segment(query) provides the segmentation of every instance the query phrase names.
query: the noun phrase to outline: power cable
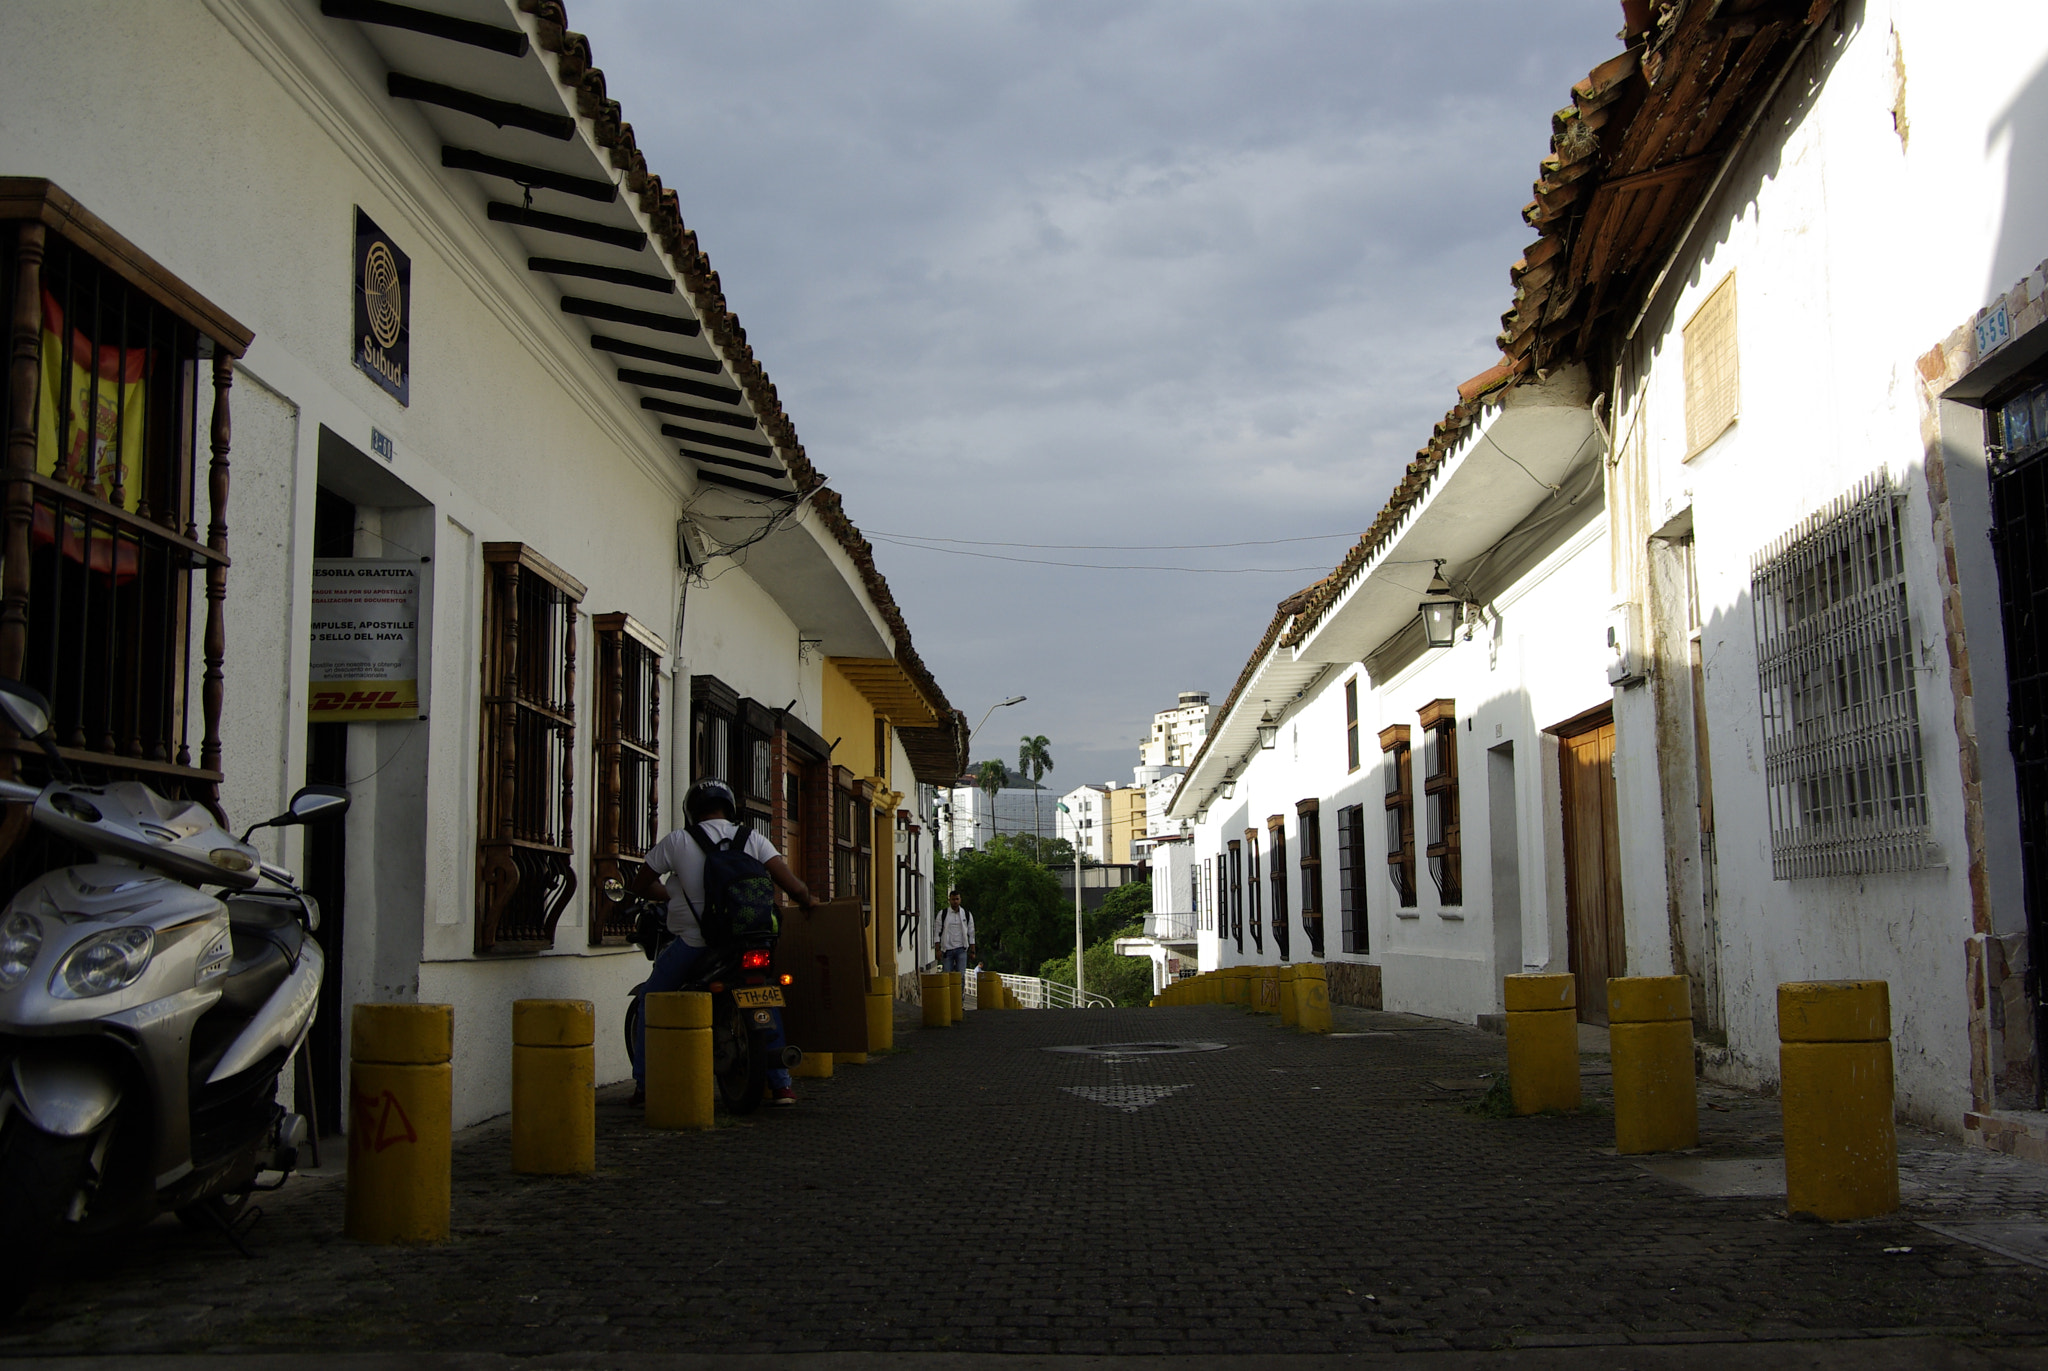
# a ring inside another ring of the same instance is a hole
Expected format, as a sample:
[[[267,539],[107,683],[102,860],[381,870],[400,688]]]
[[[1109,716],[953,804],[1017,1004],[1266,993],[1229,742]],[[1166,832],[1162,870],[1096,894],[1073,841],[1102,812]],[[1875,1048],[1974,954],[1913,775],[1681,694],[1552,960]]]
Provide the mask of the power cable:
[[[1291,568],[1202,568],[1178,566],[1139,566],[1077,563],[1047,559],[1022,558],[990,553],[975,552],[957,548],[934,547],[919,543],[905,542],[876,533],[869,533],[867,537],[905,548],[1017,563],[1084,569],[1148,572],[1172,572],[1198,574],[1299,574],[1311,572],[1327,572],[1328,568],[1322,565]]]
[[[945,543],[976,547],[993,546],[1039,550],[1117,550],[1140,551],[1163,550],[1201,550],[1222,549],[1338,539],[1357,539],[1357,533],[1347,532],[1238,542],[1179,545],[1068,545],[1009,542],[981,539],[959,539],[917,534],[878,532],[871,531],[868,536],[907,540],[930,543]]]

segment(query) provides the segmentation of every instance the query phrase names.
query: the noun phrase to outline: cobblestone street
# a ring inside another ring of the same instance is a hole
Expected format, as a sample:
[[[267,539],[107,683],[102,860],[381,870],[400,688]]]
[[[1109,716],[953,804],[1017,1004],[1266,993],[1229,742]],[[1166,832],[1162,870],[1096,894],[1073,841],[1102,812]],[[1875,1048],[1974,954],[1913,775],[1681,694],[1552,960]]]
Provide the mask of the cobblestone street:
[[[1772,1197],[1711,1198],[1614,1155],[1601,1057],[1587,1056],[1588,1108],[1578,1116],[1499,1120],[1468,1109],[1504,1059],[1502,1039],[1433,1021],[1339,1009],[1338,1035],[1316,1040],[1222,1006],[1178,1009],[970,1014],[962,1029],[927,1032],[902,1019],[897,1053],[803,1086],[803,1105],[692,1136],[645,1132],[617,1087],[601,1093],[598,1174],[571,1180],[513,1178],[502,1124],[457,1138],[454,1242],[438,1249],[376,1249],[341,1239],[342,1185],[316,1177],[265,1199],[248,1261],[170,1221],[56,1276],[0,1341],[7,1356],[205,1351],[611,1353],[727,1352],[1294,1353],[1568,1347],[1928,1336],[2009,1348],[2048,1340],[2048,1272],[1932,1231],[1923,1222],[2048,1218],[2048,1174],[1917,1134],[1901,1134],[1905,1214],[1843,1227],[1786,1221]],[[1707,1161],[1776,1155],[1776,1102],[1709,1088],[1702,1113]],[[1169,1041],[1223,1044],[1219,1049],[1154,1055],[1057,1052],[1048,1047]],[[1872,1344],[1863,1365],[1907,1364]]]

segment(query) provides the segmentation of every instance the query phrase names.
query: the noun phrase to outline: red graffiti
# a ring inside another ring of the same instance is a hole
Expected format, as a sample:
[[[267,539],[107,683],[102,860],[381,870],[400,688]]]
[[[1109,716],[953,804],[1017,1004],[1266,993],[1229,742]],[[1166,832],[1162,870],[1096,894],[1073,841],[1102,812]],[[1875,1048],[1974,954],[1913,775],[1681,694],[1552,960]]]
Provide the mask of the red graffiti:
[[[418,1135],[394,1092],[387,1089],[380,1099],[351,1091],[351,1146],[365,1147],[379,1153],[399,1143],[417,1143]]]

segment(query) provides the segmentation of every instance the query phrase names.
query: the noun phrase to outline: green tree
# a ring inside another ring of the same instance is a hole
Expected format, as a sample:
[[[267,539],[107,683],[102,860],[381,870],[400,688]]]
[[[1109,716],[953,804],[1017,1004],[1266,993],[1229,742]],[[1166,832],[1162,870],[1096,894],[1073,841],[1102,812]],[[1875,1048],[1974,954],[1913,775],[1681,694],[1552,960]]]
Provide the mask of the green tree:
[[[1072,843],[1066,837],[1043,838],[1035,833],[1021,833],[1000,835],[991,842],[990,848],[1000,847],[1020,853],[1050,870],[1058,871],[1071,870],[1075,855]],[[1085,867],[1097,864],[1084,852],[1081,859]]]
[[[1144,919],[1152,912],[1151,888],[1148,882],[1136,882],[1113,889],[1097,909],[1084,915],[1084,935],[1090,944],[1125,935],[1135,936],[1141,933]],[[1092,961],[1089,967],[1092,976]]]
[[[1007,780],[1007,772],[1001,762],[992,759],[981,762],[976,773],[976,787],[988,797],[992,836],[996,835],[998,830],[995,818],[995,799]]]
[[[1042,780],[1043,776],[1055,768],[1050,753],[1049,739],[1042,735],[1021,737],[1018,767],[1020,774],[1028,775],[1035,785]],[[1040,818],[1040,790],[1034,789],[1034,836],[1043,833]]]
[[[1153,995],[1153,970],[1150,958],[1124,956],[1116,952],[1112,941],[1104,940],[1085,949],[1086,987],[1090,993],[1106,995],[1120,1006],[1145,1006]],[[1074,982],[1074,956],[1069,951],[1065,956],[1046,960],[1040,966],[1037,974],[1047,980],[1071,986]]]
[[[960,891],[964,907],[975,916],[978,952],[991,969],[1025,974],[1072,941],[1071,911],[1054,876],[1030,858],[1006,845],[991,844],[990,848],[964,854],[950,867],[952,886]]]

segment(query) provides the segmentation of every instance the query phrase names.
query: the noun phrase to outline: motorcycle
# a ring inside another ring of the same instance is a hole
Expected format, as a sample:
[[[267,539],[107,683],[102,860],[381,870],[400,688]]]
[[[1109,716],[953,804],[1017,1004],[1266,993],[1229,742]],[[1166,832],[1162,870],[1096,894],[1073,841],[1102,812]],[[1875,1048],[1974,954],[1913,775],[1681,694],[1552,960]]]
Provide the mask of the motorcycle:
[[[47,872],[24,885],[0,911],[0,1235],[0,1315],[17,1308],[55,1245],[143,1224],[169,1210],[191,1227],[218,1229],[239,1246],[234,1229],[255,1191],[276,1189],[295,1171],[307,1121],[276,1103],[278,1082],[314,1022],[324,967],[317,904],[246,840],[257,829],[340,817],[350,800],[340,787],[309,785],[296,794],[287,811],[234,837],[201,803],[168,799],[136,781],[85,784],[72,780],[54,745],[47,702],[25,686],[0,680],[0,716],[45,753],[54,779],[42,787],[0,780],[0,801],[32,805],[31,821],[91,858]]]
[[[713,1074],[719,1101],[733,1116],[751,1113],[762,1103],[771,1059],[787,1070],[803,1060],[800,1049],[785,1044],[778,1053],[769,1044],[779,1026],[775,1013],[786,1006],[783,990],[794,983],[793,975],[775,969],[773,936],[756,936],[705,949],[678,990],[708,992],[712,998],[712,1038]],[[652,962],[675,937],[667,928],[666,902],[629,899],[622,883],[613,877],[604,884],[608,898],[631,905],[632,940]],[[623,1031],[629,1055],[635,1050],[645,981],[631,989]]]

